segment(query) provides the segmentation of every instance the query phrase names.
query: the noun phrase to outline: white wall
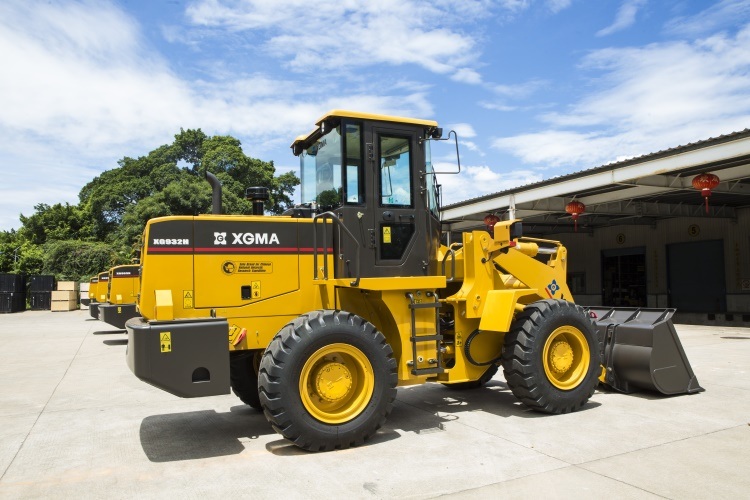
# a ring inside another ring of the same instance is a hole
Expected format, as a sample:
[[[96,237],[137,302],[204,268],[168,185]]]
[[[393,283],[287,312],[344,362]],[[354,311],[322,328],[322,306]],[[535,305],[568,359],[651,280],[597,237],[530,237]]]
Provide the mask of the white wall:
[[[750,280],[750,208],[736,210],[736,220],[721,218],[688,218],[684,217],[662,220],[651,226],[615,226],[596,230],[592,233],[565,233],[550,235],[548,239],[559,239],[568,249],[568,272],[585,272],[585,293],[574,294],[576,302],[585,305],[601,305],[601,250],[612,250],[636,247],[646,247],[648,307],[667,307],[667,244],[721,239],[724,243],[725,278],[727,293],[727,310],[731,313],[750,313],[750,290],[742,291],[742,280]],[[700,229],[699,234],[694,235],[688,229],[695,225]],[[624,241],[618,239],[619,234],[624,236]]]

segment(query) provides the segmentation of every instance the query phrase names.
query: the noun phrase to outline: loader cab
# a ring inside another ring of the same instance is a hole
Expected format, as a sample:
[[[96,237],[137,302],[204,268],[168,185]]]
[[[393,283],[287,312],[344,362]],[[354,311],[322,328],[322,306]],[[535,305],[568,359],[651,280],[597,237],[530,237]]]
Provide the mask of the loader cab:
[[[360,277],[422,276],[436,274],[440,231],[438,195],[434,172],[431,164],[429,139],[439,134],[437,122],[336,110],[324,115],[310,134],[297,138],[292,146],[294,154],[300,157],[302,204],[314,213],[331,212],[353,237],[333,228],[336,259],[335,278],[355,277],[358,245]]]

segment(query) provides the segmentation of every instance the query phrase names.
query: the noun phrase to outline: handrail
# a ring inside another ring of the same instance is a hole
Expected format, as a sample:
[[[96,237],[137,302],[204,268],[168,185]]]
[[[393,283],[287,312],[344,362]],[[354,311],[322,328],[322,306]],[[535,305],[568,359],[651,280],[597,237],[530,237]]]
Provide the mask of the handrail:
[[[343,230],[355,244],[356,252],[355,271],[355,280],[350,282],[350,286],[358,286],[360,281],[360,247],[359,243],[349,230],[343,224],[339,218],[335,213],[329,211],[313,216],[313,246],[314,268],[314,279],[318,280],[318,267],[317,263],[318,257],[317,232],[316,228],[318,219],[323,219],[324,259],[323,279],[328,279],[328,258],[327,233],[325,220],[329,218],[338,226],[339,230]]]
[[[454,249],[454,245],[458,250],[463,246],[459,243],[451,244],[446,253],[443,257],[441,264],[441,274],[445,276],[446,265],[446,261],[449,255],[452,257],[451,262],[451,275],[449,279],[446,275],[446,282],[452,282],[455,278],[456,257],[456,253]]]

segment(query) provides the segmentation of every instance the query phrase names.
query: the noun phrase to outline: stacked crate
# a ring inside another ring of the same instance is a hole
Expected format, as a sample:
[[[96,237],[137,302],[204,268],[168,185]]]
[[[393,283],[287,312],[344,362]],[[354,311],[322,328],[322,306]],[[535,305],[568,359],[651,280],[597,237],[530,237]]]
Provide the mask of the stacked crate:
[[[37,275],[35,276],[30,276],[29,281],[30,307],[33,310],[51,310],[51,295],[55,288],[55,278],[51,275]]]
[[[83,298],[88,298],[88,295],[90,287],[90,283],[87,281],[83,282],[80,282],[79,287],[80,292],[79,294],[79,301],[81,309],[88,309],[88,305],[84,305],[82,301],[80,299]]]
[[[26,276],[22,274],[0,274],[0,313],[12,313],[26,310]]]
[[[57,290],[52,292],[51,297],[52,298],[51,309],[53,312],[62,311],[69,311],[77,309],[78,305],[78,283],[74,281],[62,281],[58,283]]]

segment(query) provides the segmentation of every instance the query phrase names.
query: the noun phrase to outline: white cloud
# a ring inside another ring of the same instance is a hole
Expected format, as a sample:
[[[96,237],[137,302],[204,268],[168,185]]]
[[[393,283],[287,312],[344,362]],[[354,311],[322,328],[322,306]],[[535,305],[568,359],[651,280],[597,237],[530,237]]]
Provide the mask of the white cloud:
[[[465,68],[461,68],[456,71],[451,77],[452,80],[465,83],[472,84],[479,84],[483,81],[481,75],[477,72],[471,69]]]
[[[624,0],[624,1],[618,10],[615,20],[611,25],[597,32],[597,36],[606,36],[625,29],[633,25],[635,22],[636,15],[639,9],[645,4],[647,0]]]
[[[484,152],[481,149],[476,143],[472,141],[468,141],[460,140],[459,143],[462,148],[464,147],[469,150],[477,153],[481,156],[485,156]]]
[[[551,12],[556,13],[561,11],[567,8],[572,4],[572,0],[547,0],[547,7]]]
[[[548,81],[540,79],[536,79],[518,84],[499,84],[489,85],[488,88],[497,94],[506,97],[519,99],[528,97],[534,93],[550,85]]]
[[[514,111],[519,108],[515,106],[508,105],[502,102],[494,102],[482,101],[478,104],[485,109],[506,112]]]
[[[666,26],[666,31],[674,35],[691,36],[697,36],[718,31],[730,25],[734,25],[750,20],[750,2],[747,0],[721,0],[702,11],[692,16],[684,16],[671,20]]]
[[[529,8],[532,0],[498,0],[498,3],[506,10],[514,13],[525,10]]]
[[[550,127],[539,132],[497,139],[492,143],[494,147],[515,154],[526,162],[554,166],[566,165],[587,166],[609,162],[620,156],[636,156],[746,128],[750,118],[750,27],[746,27],[734,37],[720,35],[690,43],[682,42],[655,44],[640,48],[606,49],[593,52],[583,61],[583,67],[604,74],[596,79],[601,87],[563,112],[547,113],[538,117]]]
[[[519,109],[521,101],[527,100],[534,94],[550,85],[548,81],[540,79],[534,79],[523,83],[517,84],[486,84],[485,87],[498,96],[495,100],[483,100],[478,103],[480,107],[485,109],[506,112],[514,111]]]
[[[287,59],[289,68],[302,72],[369,66],[383,63],[392,65],[413,64],[439,74],[454,73],[454,79],[476,84],[481,77],[466,65],[476,60],[476,40],[470,35],[455,28],[485,15],[492,7],[492,3],[485,0],[476,0],[461,2],[420,2],[413,0],[383,0],[376,2],[309,0],[282,0],[271,2],[260,0],[204,0],[188,6],[187,15],[195,25],[236,31],[259,31],[265,36],[264,49],[273,56]]]
[[[376,113],[429,117],[434,113],[423,89],[400,82],[389,88],[380,87],[377,94],[353,90],[330,92],[330,88],[271,78],[266,75],[224,75],[216,81],[188,81],[174,73],[166,61],[152,55],[136,22],[113,4],[102,2],[4,2],[0,5],[0,51],[3,55],[3,70],[0,82],[0,169],[5,177],[0,193],[4,205],[0,229],[17,226],[17,213],[31,214],[36,203],[75,202],[79,189],[102,170],[116,167],[116,160],[126,155],[137,156],[171,140],[180,128],[201,128],[208,134],[231,134],[242,139],[247,153],[257,157],[277,146],[286,147],[297,134],[307,131],[321,114],[332,108],[364,109]]]
[[[485,165],[473,165],[463,167],[460,174],[437,174],[437,182],[442,185],[442,193],[443,205],[446,205],[514,188],[542,180],[541,174],[530,170],[516,170],[500,173]],[[455,165],[448,163],[436,163],[436,171],[455,171]]]
[[[458,135],[461,139],[467,138],[471,138],[476,137],[476,133],[474,129],[470,124],[466,123],[458,123],[454,124],[450,124],[445,127],[448,130],[455,130]]]

